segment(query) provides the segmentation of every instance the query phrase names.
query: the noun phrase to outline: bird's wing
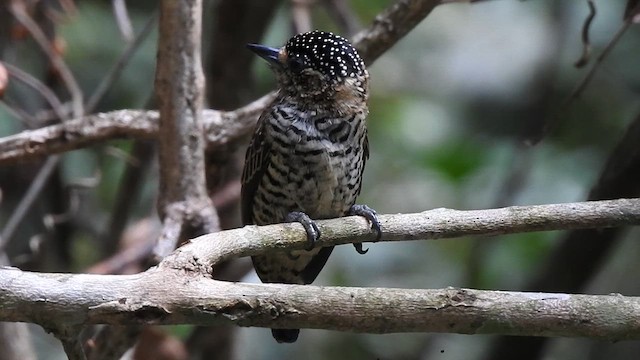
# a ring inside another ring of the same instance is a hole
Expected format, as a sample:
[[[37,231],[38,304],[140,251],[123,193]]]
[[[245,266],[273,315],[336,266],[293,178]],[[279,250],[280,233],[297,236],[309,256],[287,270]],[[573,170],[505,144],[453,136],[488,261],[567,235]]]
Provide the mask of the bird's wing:
[[[364,166],[364,162],[365,164],[367,159],[368,161],[369,156],[369,148],[368,133],[366,129],[365,129],[363,145],[364,154],[363,159],[363,168]]]
[[[366,165],[366,163],[369,157],[369,148],[368,133],[366,128],[365,128],[363,144],[363,155],[362,162],[363,172]],[[357,193],[356,195],[359,196],[361,192],[361,181],[358,186]]]
[[[264,126],[266,122],[264,118],[267,111],[258,119],[257,128],[250,142],[246,155],[242,178],[241,203],[242,221],[244,225],[253,224],[253,217],[252,212],[254,196],[264,173],[269,165],[269,159],[270,145],[266,138]]]

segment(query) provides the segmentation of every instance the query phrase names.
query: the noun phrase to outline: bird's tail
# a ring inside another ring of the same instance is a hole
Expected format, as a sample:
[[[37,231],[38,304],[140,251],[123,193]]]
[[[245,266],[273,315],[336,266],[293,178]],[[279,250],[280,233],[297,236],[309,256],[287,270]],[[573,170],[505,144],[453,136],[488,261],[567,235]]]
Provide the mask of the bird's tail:
[[[292,343],[296,341],[299,335],[300,331],[300,329],[271,329],[274,339],[279,343]]]

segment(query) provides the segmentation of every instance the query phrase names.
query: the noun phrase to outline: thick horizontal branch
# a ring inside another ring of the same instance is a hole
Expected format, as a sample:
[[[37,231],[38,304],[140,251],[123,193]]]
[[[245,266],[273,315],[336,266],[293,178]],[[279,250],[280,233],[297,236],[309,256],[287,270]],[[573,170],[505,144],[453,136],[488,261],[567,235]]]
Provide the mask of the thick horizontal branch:
[[[439,332],[469,334],[495,334],[541,336],[591,337],[612,340],[640,339],[640,297],[578,295],[448,289],[419,290],[405,289],[328,287],[290,285],[231,283],[213,280],[197,274],[182,271],[155,268],[139,275],[71,275],[32,273],[4,268],[0,272],[0,320],[38,323],[48,329],[65,324],[171,324],[228,325],[297,328],[313,328],[372,333],[415,332]]]
[[[304,231],[299,224],[280,224],[261,227],[251,226],[207,235],[193,240],[166,258],[156,267],[137,275],[79,275],[24,272],[13,268],[0,268],[0,321],[34,322],[48,328],[98,323],[115,324],[178,324],[259,326],[293,328],[315,328],[374,333],[405,332],[447,332],[469,334],[497,334],[543,336],[580,336],[604,338],[612,340],[640,339],[640,298],[635,297],[487,291],[451,288],[430,290],[302,286],[295,285],[230,283],[210,279],[215,266],[225,258],[255,254],[273,249],[302,248],[307,244]],[[380,215],[384,240],[436,239],[466,235],[486,235],[545,230],[604,227],[640,224],[640,199],[618,200],[467,211],[438,209],[416,214]],[[318,222],[322,231],[321,246],[373,240],[374,236],[365,220],[357,216]]]

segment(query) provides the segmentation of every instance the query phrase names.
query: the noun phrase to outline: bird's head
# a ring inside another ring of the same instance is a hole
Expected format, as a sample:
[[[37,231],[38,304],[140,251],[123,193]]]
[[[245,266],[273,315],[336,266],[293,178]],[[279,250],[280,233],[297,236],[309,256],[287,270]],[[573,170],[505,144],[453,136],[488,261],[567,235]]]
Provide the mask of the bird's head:
[[[366,103],[368,92],[368,74],[363,61],[353,46],[344,38],[332,33],[317,30],[293,36],[282,48],[272,48],[267,46],[249,43],[248,48],[269,62],[272,68],[276,72],[281,91],[290,96],[304,102],[332,101],[351,102],[356,106],[358,102]]]

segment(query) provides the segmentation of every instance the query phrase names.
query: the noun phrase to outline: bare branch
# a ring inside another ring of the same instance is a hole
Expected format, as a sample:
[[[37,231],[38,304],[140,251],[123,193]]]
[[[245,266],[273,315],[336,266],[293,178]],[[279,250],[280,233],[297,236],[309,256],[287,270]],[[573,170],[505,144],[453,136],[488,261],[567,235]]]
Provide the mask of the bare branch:
[[[0,165],[12,164],[20,160],[25,160],[81,148],[102,141],[118,138],[129,138],[150,139],[158,137],[158,121],[159,115],[157,111],[132,110],[119,110],[110,112],[95,114],[34,130],[24,131],[15,135],[0,138]],[[273,99],[273,95],[269,94],[242,108],[229,112],[222,112],[214,110],[206,110],[202,111],[207,148],[213,151],[216,147],[223,146],[248,134],[266,105]]]
[[[375,333],[404,332],[449,332],[471,334],[484,333],[541,336],[582,336],[614,340],[640,339],[640,323],[628,320],[640,317],[640,297],[579,295],[446,289],[427,290],[301,286],[294,285],[229,283],[210,279],[213,268],[226,258],[250,255],[274,249],[306,247],[306,236],[300,224],[280,224],[260,227],[252,226],[206,235],[193,240],[166,258],[156,267],[137,275],[80,275],[24,272],[14,268],[0,268],[0,321],[34,322],[49,328],[63,324],[70,327],[80,324],[101,323],[117,325],[138,324],[172,324],[187,323],[201,325],[235,324],[240,326],[301,327]],[[468,211],[437,209],[416,214],[381,215],[385,241],[446,238],[467,235],[490,235],[529,231],[618,226],[640,224],[640,199],[617,200]],[[375,237],[365,220],[357,217],[318,221],[322,231],[321,246],[371,240]]]
[[[591,50],[591,44],[589,36],[590,27],[592,22],[596,15],[596,8],[593,0],[587,0],[590,12],[584,22],[581,34],[581,38],[583,47],[583,51],[580,57],[574,64],[575,67],[580,68],[585,66],[588,62],[590,58]]]
[[[581,96],[581,95],[590,83],[599,68],[608,55],[609,55],[618,43],[618,42],[630,27],[633,23],[631,18],[624,21],[612,38],[607,44],[599,56],[596,57],[595,61],[589,70],[585,74],[584,76],[577,84],[561,105],[560,110],[562,112],[572,104],[574,100]],[[559,125],[554,123],[548,126],[551,128],[546,130],[550,132],[552,127],[556,127]]]
[[[4,62],[4,65],[8,71],[11,77],[22,82],[32,88],[46,100],[58,117],[59,119],[63,119],[67,118],[66,111],[64,110],[64,106],[53,91],[39,80],[28,73],[23,71],[19,68],[8,63]]]
[[[44,163],[15,210],[10,217],[0,234],[0,252],[3,252],[9,242],[20,224],[25,217],[40,194],[50,176],[54,171],[60,160],[59,154],[48,158],[46,162]]]
[[[149,111],[121,110],[121,111],[99,114],[72,120],[63,126],[57,125],[18,134],[0,139],[0,165],[14,162],[18,160],[76,149],[95,144],[95,142],[122,137],[152,138],[157,136],[157,112]],[[438,1],[400,0],[376,17],[373,24],[355,37],[354,44],[370,64],[420,22],[438,3]],[[208,152],[216,147],[235,141],[251,132],[259,115],[276,95],[272,92],[244,107],[232,112],[220,112],[206,109],[203,113],[204,129]]]
[[[69,120],[63,123],[49,126],[34,130],[29,130],[0,139],[0,164],[4,165],[14,163],[19,160],[25,160],[42,157],[48,155],[81,148],[94,144],[98,141],[104,141],[110,139],[126,137],[151,138],[157,136],[158,126],[158,111],[120,110],[107,113],[102,113]]]
[[[25,8],[24,2],[16,1],[12,1],[9,8],[14,17],[29,31],[31,35],[41,48],[47,55],[52,63],[60,73],[64,83],[72,98],[73,110],[73,116],[78,117],[84,115],[83,104],[83,94],[81,89],[70,70],[61,56],[53,50],[52,45],[36,22],[30,17]],[[60,119],[63,120],[67,117]]]
[[[22,109],[19,105],[8,99],[0,99],[0,104],[4,105],[3,108],[12,116],[21,121],[26,123],[30,127],[37,127],[39,124],[39,119],[27,112]]]

